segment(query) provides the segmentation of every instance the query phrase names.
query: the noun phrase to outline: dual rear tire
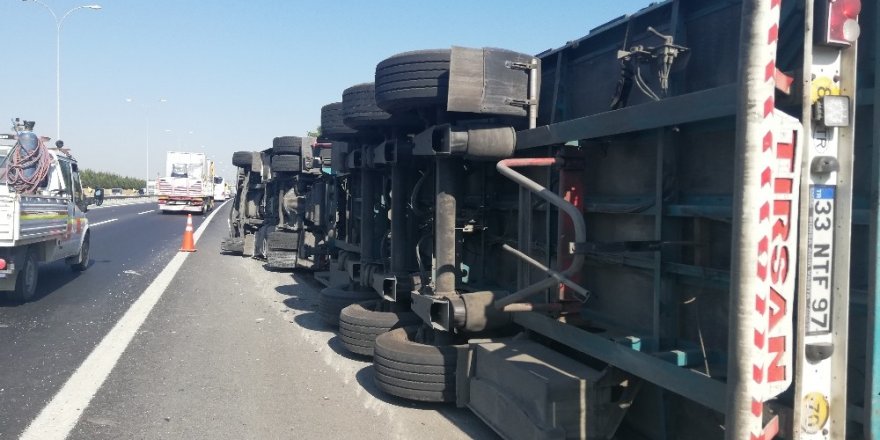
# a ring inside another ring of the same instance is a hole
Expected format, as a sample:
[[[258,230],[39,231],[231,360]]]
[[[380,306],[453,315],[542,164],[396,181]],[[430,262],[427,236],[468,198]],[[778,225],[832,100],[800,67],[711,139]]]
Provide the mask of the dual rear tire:
[[[414,313],[410,311],[387,311],[382,309],[391,304],[381,300],[372,300],[353,304],[341,310],[339,317],[339,335],[343,344],[350,352],[366,356],[372,356],[376,337],[395,328],[410,325],[415,325],[421,322],[420,318]]]
[[[423,327],[411,326],[392,330],[377,337],[375,341],[374,354],[374,380],[378,388],[388,394],[410,400],[429,402],[454,402],[456,397],[456,370],[459,351],[466,349],[467,345],[433,345],[426,342],[426,337],[432,330]]]
[[[372,291],[358,291],[346,290],[338,288],[329,287],[322,290],[319,295],[318,312],[324,322],[333,327],[339,327],[339,322],[340,312],[345,308],[355,303],[369,300],[376,299],[376,293]]]

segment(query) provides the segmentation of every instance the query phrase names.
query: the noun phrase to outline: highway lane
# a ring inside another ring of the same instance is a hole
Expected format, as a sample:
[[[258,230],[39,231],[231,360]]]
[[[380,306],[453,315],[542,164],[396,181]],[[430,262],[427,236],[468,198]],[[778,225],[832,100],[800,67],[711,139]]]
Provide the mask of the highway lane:
[[[226,206],[204,231],[197,244],[201,251],[187,257],[89,404],[82,411],[69,439],[166,438],[270,439],[280,438],[333,439],[494,439],[498,437],[473,414],[450,405],[418,404],[384,395],[374,386],[370,360],[345,354],[336,335],[316,314],[319,287],[309,276],[264,270],[262,261],[218,253],[218,243],[226,233]],[[77,400],[73,392],[63,399]]]
[[[86,272],[74,273],[62,262],[41,265],[36,299],[26,304],[17,304],[0,298],[0,438],[12,438],[18,435],[53,396],[71,373],[82,361],[178,250],[186,221],[185,215],[162,215],[157,212],[155,203],[102,207],[87,212],[92,229],[90,264]],[[202,220],[202,216],[193,216],[197,228]]]

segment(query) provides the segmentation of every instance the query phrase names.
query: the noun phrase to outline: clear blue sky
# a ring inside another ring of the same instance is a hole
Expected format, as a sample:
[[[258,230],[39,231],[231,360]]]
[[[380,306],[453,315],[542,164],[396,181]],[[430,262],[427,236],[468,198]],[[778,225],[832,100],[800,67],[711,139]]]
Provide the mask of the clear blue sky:
[[[142,178],[147,174],[147,121],[149,117],[149,170],[152,176],[164,169],[165,150],[204,151],[220,164],[218,168],[227,177],[234,173],[229,162],[233,151],[265,149],[276,135],[302,135],[320,125],[320,106],[341,100],[341,91],[354,84],[372,81],[376,62],[401,51],[459,46],[496,47],[534,54],[583,36],[596,25],[647,6],[651,0],[500,0],[496,1],[456,0],[426,2],[398,0],[349,1],[189,0],[42,0],[60,16],[73,7],[97,2],[103,10],[76,10],[63,23],[61,56],[62,80],[62,137],[84,167]],[[37,133],[55,138],[55,25],[47,9],[31,1],[0,0],[0,38],[5,44],[0,79],[0,132],[11,132],[9,119],[19,117],[37,121]]]

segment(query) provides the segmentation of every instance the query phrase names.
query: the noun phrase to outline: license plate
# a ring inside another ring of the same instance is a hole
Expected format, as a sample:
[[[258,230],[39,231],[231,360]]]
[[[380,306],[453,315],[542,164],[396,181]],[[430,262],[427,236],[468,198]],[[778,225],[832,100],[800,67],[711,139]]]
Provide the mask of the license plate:
[[[831,333],[832,325],[832,311],[833,305],[832,294],[833,280],[832,271],[833,251],[834,217],[836,185],[810,185],[810,201],[808,239],[807,274],[808,280],[806,293],[807,299],[807,335],[822,335]]]

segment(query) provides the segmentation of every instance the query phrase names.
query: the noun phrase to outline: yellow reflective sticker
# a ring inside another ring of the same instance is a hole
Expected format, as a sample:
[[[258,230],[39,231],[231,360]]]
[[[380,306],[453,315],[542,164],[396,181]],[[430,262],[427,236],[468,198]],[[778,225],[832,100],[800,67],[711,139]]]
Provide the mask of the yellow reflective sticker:
[[[818,77],[811,82],[811,103],[817,102],[822,96],[833,95],[840,95],[840,89],[833,79],[828,77]]]
[[[829,402],[823,394],[818,392],[812,392],[804,396],[802,404],[803,419],[802,428],[805,433],[810,434],[816,434],[824,427],[829,417]]]

